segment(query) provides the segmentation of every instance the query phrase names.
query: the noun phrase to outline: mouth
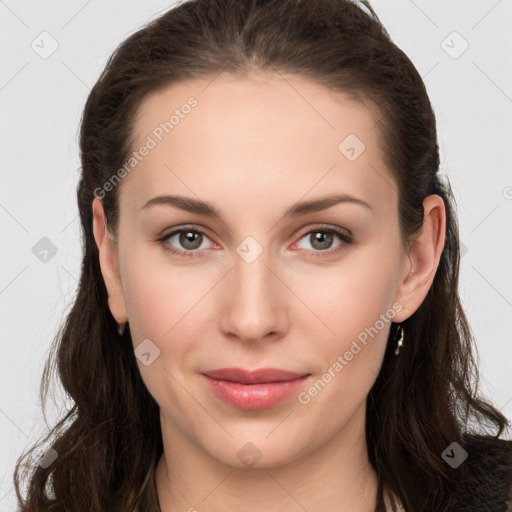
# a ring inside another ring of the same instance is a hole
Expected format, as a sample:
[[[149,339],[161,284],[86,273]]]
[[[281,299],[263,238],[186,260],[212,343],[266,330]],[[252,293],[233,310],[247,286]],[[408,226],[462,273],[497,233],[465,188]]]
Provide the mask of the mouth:
[[[299,373],[281,369],[269,368],[250,370],[238,368],[223,368],[202,374],[209,388],[216,396],[229,405],[242,409],[264,409],[276,405],[300,389],[312,374]]]

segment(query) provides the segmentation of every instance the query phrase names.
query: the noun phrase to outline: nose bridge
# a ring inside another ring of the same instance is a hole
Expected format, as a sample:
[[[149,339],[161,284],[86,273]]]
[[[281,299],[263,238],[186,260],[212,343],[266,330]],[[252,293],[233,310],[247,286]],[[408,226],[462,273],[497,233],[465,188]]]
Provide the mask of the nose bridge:
[[[283,327],[283,316],[284,312],[282,292],[279,288],[279,281],[271,270],[270,251],[266,250],[253,238],[247,237],[236,249],[233,271],[229,275],[227,287],[222,291],[227,294],[223,316],[223,329],[225,333],[236,334],[240,339],[255,340],[262,338],[266,335],[280,331]]]

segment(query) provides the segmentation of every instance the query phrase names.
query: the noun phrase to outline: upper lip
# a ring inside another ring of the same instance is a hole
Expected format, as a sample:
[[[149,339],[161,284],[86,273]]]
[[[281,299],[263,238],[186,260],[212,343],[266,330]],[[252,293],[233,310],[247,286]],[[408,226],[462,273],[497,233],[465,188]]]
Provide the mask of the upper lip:
[[[304,373],[298,373],[276,368],[266,368],[251,370],[240,368],[223,368],[210,371],[204,374],[211,378],[244,384],[255,384],[296,380],[310,374]]]

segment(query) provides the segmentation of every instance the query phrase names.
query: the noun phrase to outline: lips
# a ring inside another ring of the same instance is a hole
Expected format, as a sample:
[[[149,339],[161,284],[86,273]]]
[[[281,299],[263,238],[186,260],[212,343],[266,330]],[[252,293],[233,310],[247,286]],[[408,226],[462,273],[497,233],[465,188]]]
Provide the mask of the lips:
[[[310,378],[312,374],[302,374],[280,369],[269,368],[254,370],[248,370],[237,368],[226,368],[210,371],[202,375],[208,388],[212,392],[225,403],[235,408],[250,410],[264,409],[273,407],[301,389],[306,381]]]
[[[210,371],[205,374],[209,377],[214,379],[243,384],[256,384],[278,382],[292,381],[308,375],[307,373],[298,373],[280,369],[268,368],[253,370],[249,370],[238,368],[224,368],[226,369],[221,369]]]

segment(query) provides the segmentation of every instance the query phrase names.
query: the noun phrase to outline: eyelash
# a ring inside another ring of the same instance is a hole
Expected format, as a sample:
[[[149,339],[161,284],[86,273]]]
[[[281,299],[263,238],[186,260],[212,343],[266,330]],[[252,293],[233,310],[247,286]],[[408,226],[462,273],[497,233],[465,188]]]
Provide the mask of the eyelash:
[[[322,225],[305,232],[299,237],[299,241],[307,235],[318,232],[323,233],[328,233],[337,235],[343,243],[334,249],[329,249],[321,251],[317,250],[299,249],[299,251],[313,252],[312,257],[322,257],[331,256],[343,250],[348,245],[352,244],[354,241],[354,236],[340,229]],[[186,232],[198,233],[209,238],[207,233],[201,229],[197,228],[185,228],[187,227],[175,230],[161,237],[157,241],[165,251],[179,256],[190,257],[195,257],[195,253],[199,252],[197,249],[192,251],[181,251],[171,247],[168,243],[166,243],[169,238],[179,233]]]

